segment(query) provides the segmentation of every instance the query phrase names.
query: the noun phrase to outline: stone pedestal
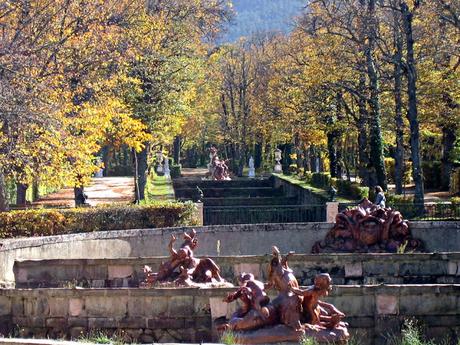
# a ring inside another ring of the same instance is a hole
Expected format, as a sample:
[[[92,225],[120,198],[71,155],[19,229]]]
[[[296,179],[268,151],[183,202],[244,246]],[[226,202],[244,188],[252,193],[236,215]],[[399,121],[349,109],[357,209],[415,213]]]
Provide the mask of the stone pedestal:
[[[339,203],[337,202],[327,202],[326,205],[327,208],[326,213],[326,222],[331,223],[335,223],[336,217],[339,212]]]
[[[203,226],[204,224],[204,206],[202,202],[197,202],[196,204],[195,202],[196,208],[196,217],[198,221],[198,226]]]

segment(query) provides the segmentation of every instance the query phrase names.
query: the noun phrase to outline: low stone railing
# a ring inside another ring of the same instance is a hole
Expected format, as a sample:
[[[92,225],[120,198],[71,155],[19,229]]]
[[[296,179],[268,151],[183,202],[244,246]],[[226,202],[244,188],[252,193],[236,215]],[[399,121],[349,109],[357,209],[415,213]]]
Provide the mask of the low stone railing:
[[[300,284],[305,285],[311,284],[316,274],[329,272],[335,284],[345,285],[398,284],[460,284],[460,253],[451,253],[429,254],[415,253],[413,254],[333,254],[311,255],[293,255],[289,260],[289,265],[293,269]],[[99,288],[108,287],[138,287],[144,277],[143,270],[144,265],[150,265],[156,272],[161,262],[168,260],[164,257],[153,258],[93,259],[73,259],[17,261],[14,268],[16,288],[24,288],[78,286]],[[221,273],[227,280],[232,281],[242,272],[253,273],[258,279],[267,280],[267,272],[270,256],[241,256],[237,257],[212,257],[221,269]]]
[[[46,338],[79,337],[90,329],[106,330],[110,332],[115,330],[134,341],[145,342],[197,342],[215,339],[212,320],[222,316],[230,316],[235,309],[235,303],[227,304],[222,302],[222,298],[234,289],[224,288],[198,289],[189,288],[163,289],[46,289],[24,290],[18,289],[0,290],[0,333],[7,334],[15,327],[19,328],[20,336]],[[349,323],[352,334],[357,334],[362,344],[381,344],[381,338],[393,332],[398,333],[404,319],[415,318],[423,322],[429,336],[444,337],[460,327],[460,320],[458,314],[460,300],[460,285],[383,285],[379,286],[334,286],[331,296],[326,299],[347,314],[345,321]]]

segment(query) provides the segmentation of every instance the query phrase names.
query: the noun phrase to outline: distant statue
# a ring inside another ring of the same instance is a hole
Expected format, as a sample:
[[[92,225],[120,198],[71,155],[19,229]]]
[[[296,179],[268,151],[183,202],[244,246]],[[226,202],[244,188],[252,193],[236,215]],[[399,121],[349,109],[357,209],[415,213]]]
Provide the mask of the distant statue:
[[[255,178],[255,171],[254,160],[252,156],[251,156],[249,160],[249,170],[248,177],[251,178]]]
[[[169,159],[167,156],[164,161],[164,165],[163,169],[164,175],[166,178],[166,179],[170,179],[171,178],[170,171],[169,163]]]
[[[210,162],[208,165],[208,174],[213,180],[220,181],[227,180],[231,180],[228,165],[227,167],[228,160],[220,160],[217,154],[217,149],[213,145],[210,149]]]
[[[412,238],[408,223],[398,211],[376,205],[365,198],[356,208],[345,210],[337,215],[335,225],[326,236],[325,240],[315,244],[312,249],[313,253],[361,252],[396,252],[403,247],[408,251],[423,250],[422,241]]]

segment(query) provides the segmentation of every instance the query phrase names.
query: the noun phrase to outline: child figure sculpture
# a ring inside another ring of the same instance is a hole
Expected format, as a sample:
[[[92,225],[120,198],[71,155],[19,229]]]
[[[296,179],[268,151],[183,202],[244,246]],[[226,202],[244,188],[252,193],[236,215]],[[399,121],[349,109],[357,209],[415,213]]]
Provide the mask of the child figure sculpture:
[[[323,327],[329,329],[335,328],[346,315],[340,311],[331,304],[324,302],[319,299],[322,297],[326,297],[332,289],[331,285],[332,280],[329,274],[324,273],[316,276],[314,280],[314,285],[304,290],[299,288],[291,287],[291,291],[297,295],[303,297],[302,305],[304,322],[315,327]]]

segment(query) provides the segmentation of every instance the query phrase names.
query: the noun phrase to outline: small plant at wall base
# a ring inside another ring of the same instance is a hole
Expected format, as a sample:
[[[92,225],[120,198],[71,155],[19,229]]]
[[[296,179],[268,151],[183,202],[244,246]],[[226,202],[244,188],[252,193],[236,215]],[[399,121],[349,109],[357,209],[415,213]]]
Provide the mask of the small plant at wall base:
[[[236,335],[231,331],[230,330],[226,330],[222,335],[220,339],[220,342],[226,345],[234,345],[238,344]]]

